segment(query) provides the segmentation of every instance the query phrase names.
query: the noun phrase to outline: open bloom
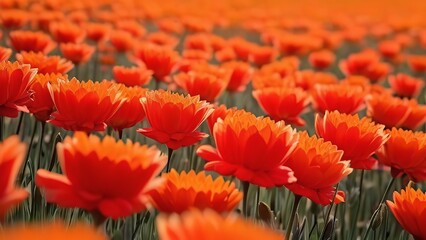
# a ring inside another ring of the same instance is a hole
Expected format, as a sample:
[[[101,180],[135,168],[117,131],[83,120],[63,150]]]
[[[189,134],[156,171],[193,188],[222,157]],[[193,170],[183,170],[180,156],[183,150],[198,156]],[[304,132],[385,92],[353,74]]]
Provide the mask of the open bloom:
[[[0,46],[0,62],[5,61],[9,59],[12,53],[12,49],[3,47]]]
[[[14,207],[25,199],[30,194],[24,189],[22,189],[15,186],[16,177],[23,163],[26,151],[26,147],[24,143],[21,143],[18,136],[11,136],[6,139],[2,142],[0,142],[0,208],[0,220],[3,220],[9,210]]]
[[[122,104],[116,112],[106,122],[106,124],[116,130],[120,131],[126,128],[132,127],[141,121],[145,118],[145,112],[140,102],[140,99],[145,96],[147,89],[139,87],[134,87],[130,88],[121,88],[121,93],[122,93],[121,97],[125,99]]]
[[[227,109],[226,105],[222,104],[223,105],[215,106],[214,110],[210,116],[207,119],[208,126],[211,133],[213,133],[213,129],[214,125],[218,120],[219,119],[224,119],[227,115],[232,114],[236,111],[237,111],[237,108],[235,107]]]
[[[18,225],[18,226],[7,227],[0,230],[0,239],[26,240],[31,239],[56,240],[56,239],[67,240],[73,240],[77,239],[84,240],[107,240],[107,238],[104,234],[90,226],[86,224],[80,223],[75,223],[70,226],[65,225],[64,223],[58,222],[50,222],[52,223]]]
[[[409,107],[409,112],[410,112],[401,124],[401,127],[407,128],[408,129],[415,130],[417,129],[426,122],[426,105],[420,105],[415,99],[411,99],[408,103]]]
[[[230,80],[226,88],[229,92],[243,92],[246,88],[247,84],[250,82],[253,70],[251,68],[249,64],[245,62],[233,61],[222,64],[222,67],[231,71],[231,73]]]
[[[23,64],[29,64],[33,67],[38,69],[38,73],[44,74],[57,73],[64,74],[70,71],[74,66],[71,62],[65,59],[58,56],[48,56],[40,52],[39,53],[29,52],[22,52],[16,55],[16,57],[19,62]]]
[[[135,40],[129,32],[122,30],[116,30],[111,33],[110,38],[111,43],[114,47],[116,51],[121,52],[126,52],[132,49],[133,45],[134,47]]]
[[[424,83],[422,79],[415,78],[405,74],[400,73],[400,74],[394,76],[390,76],[388,81],[393,91],[399,96],[403,97],[416,98],[420,93],[424,86]]]
[[[138,132],[163,144],[166,144],[168,148],[175,149],[182,147],[191,145],[199,141],[203,138],[207,136],[207,134],[197,131],[197,129],[207,118],[213,111],[212,106],[208,103],[200,100],[198,96],[186,96],[175,93],[159,90],[161,91],[150,91],[146,93],[146,97],[142,98],[141,102],[146,114],[150,127],[137,130]]]
[[[357,169],[364,169],[369,170],[373,168],[377,160],[372,157],[376,150],[382,146],[387,141],[388,136],[384,131],[384,125],[373,123],[370,118],[365,117],[360,119],[358,115],[349,115],[341,113],[337,111],[329,112],[327,111],[323,117],[317,115],[315,121],[315,128],[318,135],[325,140],[331,142],[344,152],[342,159],[346,160],[350,160],[351,167]]]
[[[266,88],[260,89],[253,91],[253,95],[262,109],[274,120],[277,121],[283,120],[287,123],[301,126],[305,125],[305,121],[299,116],[306,111],[310,101],[308,94],[301,88],[282,88],[276,87],[274,88]]]
[[[296,148],[290,155],[288,160],[284,165],[290,167],[294,172],[297,182],[286,184],[286,187],[291,190],[294,194],[307,197],[314,202],[325,206],[332,203],[336,190],[334,186],[353,171],[349,166],[349,161],[341,161],[343,152],[330,142],[326,142],[322,139],[319,139],[315,136],[309,137],[306,131],[299,134],[299,141]],[[345,195],[343,191],[337,191],[335,203],[345,202]]]
[[[69,81],[58,81],[58,83],[49,85],[49,90],[55,106],[56,111],[51,114],[51,118],[48,122],[64,129],[74,131],[84,131],[88,132],[93,131],[104,131],[106,127],[106,122],[118,109],[125,99],[121,98],[120,85],[104,81],[102,82],[94,82],[90,81],[86,82],[81,82],[74,78]]]
[[[48,84],[57,84],[58,80],[63,81],[67,81],[68,77],[65,75],[53,73],[51,74],[37,74],[33,80],[30,85],[30,90],[34,92],[32,99],[32,101],[27,101],[26,105],[30,113],[34,115],[37,120],[45,122],[50,119],[50,115],[54,110],[54,104],[52,99],[48,88]]]
[[[22,65],[17,62],[0,62],[0,116],[4,116],[14,118],[18,116],[19,111],[29,111],[25,106],[27,102],[31,101],[31,96],[32,94],[29,87],[38,69],[33,69],[30,65],[26,64],[22,64]]]
[[[326,111],[332,111],[337,110],[342,113],[353,114],[359,111],[365,107],[364,99],[365,97],[365,93],[361,87],[344,85],[345,84],[328,84],[326,85],[316,85],[312,93],[313,104],[317,112],[322,114]]]
[[[309,55],[309,59],[310,65],[317,69],[325,69],[329,67],[335,60],[335,55],[332,51],[328,50],[319,50],[321,51],[314,52]]]
[[[196,173],[192,170],[187,173],[182,171],[179,175],[173,168],[170,173],[163,174],[162,177],[165,181],[164,185],[154,190],[151,195],[152,203],[158,211],[168,213],[180,213],[195,208],[202,210],[207,208],[215,210],[217,212],[230,212],[236,207],[241,200],[243,195],[235,186],[234,182],[225,181],[222,176],[214,179],[203,171]]]
[[[405,174],[414,182],[420,182],[426,180],[426,134],[422,132],[407,131],[402,129],[392,128],[392,130],[387,130],[390,136],[389,140],[379,149],[377,151],[379,162],[387,166],[391,167],[391,173],[393,178],[400,177]]]
[[[60,42],[61,43],[78,43],[83,41],[85,37],[85,33],[84,29],[75,24],[71,22],[65,21],[59,21],[57,22],[52,22],[49,27],[50,32],[56,41]]]
[[[87,44],[81,43],[62,43],[60,46],[61,53],[63,54],[64,58],[65,58],[71,61],[75,64],[80,64],[88,62],[93,54],[95,50],[95,48],[94,47]]]
[[[234,113],[225,117],[224,119],[218,119],[213,128],[213,134],[216,145],[216,149],[209,145],[204,145],[198,148],[197,153],[200,157],[208,161],[205,166],[205,170],[211,170],[225,176],[231,175],[236,177],[242,181],[246,181],[259,186],[266,187],[280,186],[297,181],[290,168],[283,166],[296,146],[298,137],[290,125],[286,125],[283,121],[275,122],[269,118],[257,117],[251,113],[239,110]]]
[[[389,208],[400,225],[408,232],[413,235],[414,239],[419,240],[426,239],[426,230],[420,223],[426,222],[426,194],[420,189],[415,190],[411,186],[407,186],[405,189],[401,190],[401,194],[396,191],[393,194],[393,202],[389,200],[386,202]]]
[[[206,240],[229,239],[248,239],[277,240],[282,240],[283,236],[279,232],[254,224],[253,221],[249,221],[242,218],[237,214],[233,213],[226,216],[223,216],[218,213],[211,210],[207,210],[201,211],[194,209],[179,215],[178,214],[168,215],[160,215],[157,219],[157,227],[159,234],[160,240],[197,240],[201,239]]]
[[[29,31],[17,30],[11,32],[9,38],[10,42],[13,47],[17,52],[26,51],[41,52],[47,54],[53,50],[56,46],[56,44],[50,37],[50,36],[42,32],[36,31]]]
[[[153,72],[143,67],[132,67],[128,68],[123,66],[114,66],[113,69],[114,80],[119,83],[121,83],[129,87],[134,86],[142,86],[146,85],[150,82]]]
[[[54,203],[62,207],[76,207],[90,211],[99,211],[103,216],[115,219],[128,216],[146,209],[149,192],[158,185],[158,181],[153,178],[159,173],[166,163],[166,159],[156,147],[150,147],[137,143],[118,141],[108,135],[102,140],[95,136],[89,136],[82,132],[76,132],[74,137],[67,136],[62,143],[58,143],[57,148],[59,162],[64,175],[47,171],[43,169],[37,171],[36,180],[36,185],[41,188],[47,202]]]
[[[388,94],[372,94],[366,98],[367,108],[367,115],[373,119],[374,121],[385,125],[387,128],[398,127],[406,120],[409,115],[411,111],[410,105],[408,100],[394,97]]]

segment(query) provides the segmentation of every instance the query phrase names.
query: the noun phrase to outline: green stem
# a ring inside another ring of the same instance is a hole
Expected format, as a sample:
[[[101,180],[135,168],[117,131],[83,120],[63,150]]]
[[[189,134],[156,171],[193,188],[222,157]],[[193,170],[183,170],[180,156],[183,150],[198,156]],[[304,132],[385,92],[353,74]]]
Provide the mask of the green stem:
[[[248,204],[247,205],[248,197],[248,190],[249,192],[250,183],[246,181],[241,181],[241,182],[243,189],[243,215],[247,217],[249,217]]]
[[[295,196],[294,200],[291,214],[286,230],[286,235],[285,239],[290,239],[290,237],[294,223],[294,220],[299,206],[300,200],[303,198],[299,195],[296,195],[295,193],[294,198]]]
[[[4,126],[3,128],[4,122],[4,117],[2,116],[0,116],[0,141],[3,141],[3,132]]]
[[[107,218],[98,211],[95,211],[91,212],[91,213],[93,220],[93,224],[96,229],[98,229],[102,228],[102,224],[103,226],[104,224],[107,219]]]
[[[21,112],[20,114],[18,123],[17,128],[15,132],[16,135],[20,135],[19,134],[21,127],[24,115],[25,114]]]
[[[173,149],[169,148],[168,149],[168,158],[166,172],[168,173],[170,170],[170,165],[173,153]]]
[[[339,182],[336,187],[334,195],[327,212],[326,218],[324,220],[325,225],[322,232],[321,237],[325,236],[324,235],[326,230],[327,224],[329,221],[330,216],[332,209],[334,205],[335,199],[337,195],[338,192]]]
[[[26,157],[23,168],[22,167],[21,180],[21,184],[22,186],[24,179],[25,181],[25,173],[27,165],[28,165],[31,151],[33,142],[34,140],[37,127],[37,121],[34,122],[33,130],[27,152]]]
[[[388,193],[392,187],[394,183],[396,178],[392,178],[389,183],[383,195],[382,194],[382,198],[377,208],[370,219],[366,233],[365,233],[363,238],[364,240],[368,238],[367,237],[372,227],[372,223],[375,219],[379,211],[377,210],[380,210],[380,206],[383,204],[386,199]]]
[[[357,224],[359,216],[359,212],[361,207],[362,201],[363,187],[363,183],[365,171],[363,168],[361,171],[361,173],[359,187],[359,193],[358,202],[355,214],[354,222],[352,227],[351,240],[354,236],[354,232],[356,236],[357,230]]]

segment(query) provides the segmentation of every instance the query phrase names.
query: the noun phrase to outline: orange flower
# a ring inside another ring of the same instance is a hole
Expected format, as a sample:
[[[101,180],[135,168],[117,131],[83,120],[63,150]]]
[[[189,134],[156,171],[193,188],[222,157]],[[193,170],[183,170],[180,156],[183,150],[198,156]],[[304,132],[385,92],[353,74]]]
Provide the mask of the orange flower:
[[[170,48],[171,49],[175,48],[179,43],[179,39],[171,35],[161,31],[159,32],[153,32],[149,34],[146,38],[148,42],[161,46]]]
[[[174,51],[170,49],[162,47],[149,44],[147,45],[143,45],[136,49],[134,53],[137,62],[141,61],[143,65],[145,65],[147,69],[152,70],[154,73],[155,80],[161,82],[169,82],[169,76],[174,70],[178,61],[178,54]]]
[[[116,22],[116,26],[118,30],[123,30],[131,34],[133,38],[139,38],[143,36],[146,32],[146,29],[140,23],[135,20],[120,20]]]
[[[222,49],[217,51],[215,54],[215,59],[219,62],[225,62],[235,60],[237,59],[236,53],[234,51],[231,47],[226,47]]]
[[[251,50],[256,45],[252,43],[241,37],[234,37],[230,39],[229,38],[228,43],[232,48],[238,58],[243,61],[248,61],[250,56]]]
[[[208,161],[205,166],[205,170],[211,170],[225,176],[231,175],[236,177],[242,181],[246,181],[262,187],[268,187],[279,186],[296,181],[291,169],[283,166],[296,146],[298,137],[294,130],[289,125],[285,125],[284,121],[276,122],[268,118],[257,117],[251,113],[239,110],[234,113],[216,122],[213,129],[213,133],[216,149],[209,145],[204,145],[198,148],[197,153],[200,157]]]
[[[43,169],[38,170],[35,181],[37,186],[41,188],[47,202],[54,203],[62,207],[77,207],[89,211],[99,211],[103,216],[117,219],[145,210],[150,190],[158,186],[158,180],[153,179],[166,164],[166,159],[156,147],[150,147],[137,143],[133,143],[129,140],[125,143],[121,141],[116,141],[113,137],[107,136],[102,140],[95,136],[89,136],[82,132],[76,132],[74,137],[67,136],[62,143],[58,143],[57,148],[59,161],[64,175],[47,171]]]
[[[388,200],[387,204],[396,219],[403,228],[408,232],[413,235],[414,239],[426,239],[426,230],[421,223],[426,222],[426,194],[419,189],[415,190],[409,185],[399,193],[396,190],[393,194],[393,202]]]
[[[345,60],[340,62],[339,66],[342,72],[346,75],[361,75],[366,77],[372,82],[377,82],[387,75],[391,70],[389,65],[385,63],[380,62],[378,54],[370,50],[368,50],[358,53],[352,54]]]
[[[94,47],[87,44],[81,43],[62,43],[60,46],[61,53],[63,54],[64,58],[65,58],[71,61],[76,65],[88,62],[95,51]]]
[[[3,47],[0,46],[0,62],[5,61],[7,61],[10,57],[12,53],[12,49]]]
[[[21,225],[4,228],[0,230],[0,239],[26,240],[30,239],[35,240],[35,239],[52,240],[60,239],[63,240],[73,240],[77,239],[82,240],[107,240],[107,237],[103,235],[100,231],[98,231],[91,226],[81,223],[74,223],[73,225],[69,226],[61,222],[54,222],[50,223],[24,225]]]
[[[106,81],[100,82],[93,82],[90,80],[87,82],[81,82],[74,78],[69,81],[58,81],[58,84],[53,84],[49,85],[49,90],[55,106],[56,111],[51,114],[51,118],[48,122],[64,129],[74,131],[104,131],[106,127],[106,121],[113,116],[125,99],[121,98],[120,85]]]
[[[292,169],[297,180],[297,182],[286,184],[287,188],[297,195],[304,196],[316,203],[326,206],[332,203],[336,190],[334,186],[353,171],[349,166],[349,161],[341,161],[343,151],[337,149],[337,147],[330,142],[326,142],[322,139],[319,139],[315,136],[310,137],[306,131],[299,134],[299,141],[296,148],[290,155],[288,160],[284,165]],[[339,203],[345,201],[345,193],[339,190],[334,202]]]
[[[387,94],[376,94],[374,93],[366,98],[367,108],[367,116],[371,117],[375,122],[379,123],[384,124],[387,128],[398,127],[406,120],[411,111],[410,106],[408,100],[393,97]]]
[[[200,101],[198,96],[190,97],[167,91],[159,90],[161,91],[150,91],[146,93],[146,97],[140,99],[151,127],[149,128],[137,129],[138,132],[163,144],[166,144],[168,148],[175,150],[182,147],[191,145],[199,141],[203,138],[207,136],[207,134],[197,131],[196,130],[207,117],[211,114],[213,110],[211,105],[204,101]]]
[[[3,27],[7,29],[17,29],[21,28],[27,23],[29,19],[29,15],[27,11],[15,9],[2,9],[0,16],[0,22]]]
[[[332,51],[328,50],[322,50],[314,52],[313,52],[309,55],[309,59],[310,65],[317,69],[325,69],[329,67],[335,60],[335,55]]]
[[[90,22],[92,23],[88,23],[85,27],[87,34],[87,38],[88,38],[96,42],[100,42],[108,38],[109,38],[111,30],[111,26],[107,24],[101,23],[94,23]]]
[[[322,113],[326,111],[332,111],[337,110],[342,113],[353,114],[359,111],[365,107],[364,98],[365,100],[365,93],[361,87],[344,85],[345,84],[330,84],[326,85],[316,85],[313,90],[312,94],[314,106],[317,112]]]
[[[111,43],[118,52],[126,52],[132,49],[135,41],[130,33],[123,30],[116,30],[111,33],[110,39]]]
[[[205,100],[211,102],[215,102],[218,97],[224,92],[230,80],[231,72],[226,69],[217,67],[213,65],[204,64],[193,65],[192,70],[187,73],[182,72],[174,76],[174,80],[178,86],[179,86],[192,96],[199,95],[201,100]]]
[[[179,174],[176,170],[172,169],[170,173],[163,174],[162,177],[165,181],[164,185],[154,190],[150,196],[151,196],[154,207],[161,212],[170,213],[181,213],[192,208],[196,208],[201,210],[206,209],[212,209],[218,212],[230,212],[236,207],[244,195],[236,188],[234,183],[229,181],[225,181],[222,176],[214,179],[209,175],[207,177],[204,171],[197,173],[193,170],[188,173],[183,171]]]
[[[257,66],[262,66],[269,63],[273,62],[276,58],[278,54],[276,49],[272,47],[264,46],[257,46],[257,45],[250,48],[249,59],[250,62]]]
[[[120,131],[126,128],[132,127],[145,118],[145,112],[140,102],[140,99],[145,96],[147,89],[135,86],[131,88],[122,88],[121,91],[122,95],[121,97],[126,99],[123,103],[115,113],[106,122],[107,125],[118,131]]]
[[[182,33],[184,30],[184,28],[181,22],[176,19],[168,18],[166,18],[155,21],[155,23],[159,29],[159,30],[170,33]]]
[[[388,80],[391,87],[394,92],[399,96],[404,97],[415,98],[419,95],[422,90],[424,86],[424,83],[422,79],[415,78],[405,74],[401,73],[394,76],[390,76]]]
[[[246,88],[247,84],[250,82],[253,70],[252,69],[248,63],[244,62],[234,61],[230,61],[232,62],[228,62],[221,65],[224,69],[229,69],[227,70],[231,71],[231,75],[230,80],[226,88],[229,92],[243,92]]]
[[[329,112],[327,111],[323,117],[316,115],[315,122],[315,128],[318,135],[326,141],[330,141],[341,150],[343,150],[343,155],[342,159],[346,160],[350,160],[351,167],[357,169],[364,169],[369,170],[373,168],[377,161],[372,156],[378,148],[379,148],[388,140],[388,135],[384,133],[384,126],[380,124],[376,124],[366,117],[360,119],[358,115],[348,115],[337,111]]]
[[[419,73],[422,73],[426,71],[426,56],[424,55],[411,55],[407,57],[407,61],[412,71]]]
[[[417,101],[413,99],[408,102],[408,104],[410,108],[409,112],[410,112],[406,119],[401,123],[401,127],[404,127],[413,130],[415,130],[425,123],[426,119],[426,105],[419,105]]]
[[[30,85],[30,90],[34,92],[33,96],[32,101],[27,102],[26,106],[29,110],[29,112],[33,114],[37,120],[44,122],[50,119],[50,115],[54,110],[54,104],[49,91],[48,87],[48,83],[52,84],[56,84],[60,81],[67,81],[68,77],[61,74],[51,73],[53,74],[37,74],[34,79]]]
[[[16,55],[16,57],[19,62],[23,64],[29,64],[33,67],[38,69],[38,73],[44,74],[57,73],[64,74],[70,71],[74,66],[71,62],[57,56],[47,56],[42,53],[26,52],[22,52]]]
[[[18,116],[19,111],[23,111],[27,112],[28,110],[25,106],[26,103],[30,101],[32,96],[32,92],[30,91],[29,86],[33,80],[34,77],[37,72],[37,69],[32,69],[30,65],[26,64],[22,64],[22,65],[17,62],[4,62],[0,62],[0,116],[4,116],[14,118]]]
[[[253,95],[264,112],[266,112],[273,120],[278,121],[283,120],[287,123],[301,126],[305,126],[305,121],[299,116],[306,111],[309,104],[310,100],[307,93],[300,88],[286,88],[282,87],[280,88],[276,87],[274,88],[265,88],[253,91]]]
[[[85,37],[85,33],[84,29],[75,24],[71,22],[64,21],[60,21],[58,22],[52,22],[49,27],[50,32],[56,41],[60,42],[61,43],[79,43],[83,41]]]
[[[28,51],[41,52],[47,54],[53,50],[56,46],[56,44],[50,37],[50,36],[42,32],[38,31],[35,32],[31,31],[15,30],[17,31],[13,31],[8,35],[10,36],[9,40],[14,49],[18,52],[25,51],[30,52]]]
[[[134,86],[143,86],[149,84],[150,81],[153,73],[151,70],[147,70],[146,68],[142,67],[132,67],[128,68],[124,66],[114,66],[113,69],[114,80],[119,83],[121,83],[129,87]]]
[[[379,51],[382,56],[389,59],[394,59],[398,58],[401,51],[401,46],[397,41],[393,40],[387,40],[379,43],[378,48]]]
[[[25,157],[26,149],[25,144],[20,142],[19,137],[15,135],[9,137],[2,142],[0,142],[0,174],[1,178],[0,185],[0,220],[3,220],[9,210],[17,205],[25,199],[26,199],[29,194],[25,189],[15,187],[15,183],[18,172],[19,172]]]
[[[387,130],[390,136],[389,140],[377,151],[379,162],[387,166],[391,167],[391,173],[394,178],[400,177],[405,174],[414,182],[420,182],[426,180],[426,134],[422,132],[417,132],[407,131],[402,129],[392,128],[392,130]]]
[[[230,114],[234,114],[237,109],[236,107],[227,109],[226,105],[223,104],[219,106],[215,106],[214,110],[211,115],[207,118],[207,122],[209,127],[210,132],[213,133],[213,129],[214,125],[218,120],[219,118],[223,120],[224,118]]]
[[[316,72],[309,70],[304,70],[300,71],[294,72],[293,76],[290,77],[294,78],[294,80],[297,87],[303,88],[305,90],[313,90],[316,85],[334,85],[339,82],[337,78],[334,74],[326,72]]]
[[[203,33],[199,33],[195,34],[192,34],[187,36],[184,41],[184,48],[186,49],[201,50],[206,52],[210,52],[213,50],[212,49],[208,35],[207,35]]]
[[[161,215],[157,217],[157,227],[159,234],[160,240],[196,240],[201,239],[206,240],[229,239],[251,239],[274,240],[281,240],[285,237],[279,233],[256,224],[251,221],[241,218],[238,214],[234,213],[224,216],[211,210],[205,210],[201,212],[195,209],[179,215],[175,214],[171,215]]]

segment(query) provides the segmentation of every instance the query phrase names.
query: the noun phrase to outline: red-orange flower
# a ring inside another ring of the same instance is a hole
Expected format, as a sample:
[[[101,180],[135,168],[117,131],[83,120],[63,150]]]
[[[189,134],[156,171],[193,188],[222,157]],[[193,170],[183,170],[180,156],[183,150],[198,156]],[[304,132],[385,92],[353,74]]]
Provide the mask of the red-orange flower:
[[[408,100],[404,99],[397,98],[387,94],[376,94],[374,93],[366,98],[367,108],[367,115],[372,118],[375,122],[379,123],[384,124],[387,128],[398,127],[404,122],[410,113],[411,109]]]
[[[323,117],[317,114],[315,121],[315,128],[318,135],[326,141],[330,141],[341,150],[343,150],[343,160],[350,160],[351,167],[357,169],[364,169],[368,170],[372,169],[377,162],[372,156],[378,148],[379,148],[388,140],[388,135],[384,133],[384,126],[380,124],[376,124],[366,117],[360,119],[358,115],[348,115],[337,111],[329,112],[327,111]]]
[[[317,112],[322,113],[326,111],[332,111],[337,110],[342,113],[353,114],[359,111],[365,107],[364,98],[365,100],[365,93],[361,87],[344,85],[345,84],[329,84],[325,85],[316,85],[313,90],[312,94],[314,106]]]
[[[0,239],[26,240],[31,239],[56,240],[54,239],[69,240],[73,240],[77,239],[82,240],[107,240],[107,238],[104,234],[90,226],[86,224],[80,223],[74,223],[73,225],[69,226],[61,222],[51,222],[53,223],[33,224],[17,225],[0,229]]]
[[[215,123],[213,130],[213,134],[215,141],[216,149],[209,145],[204,145],[197,149],[197,154],[208,162],[205,166],[205,170],[211,170],[225,176],[231,175],[236,177],[242,181],[246,181],[259,186],[266,187],[281,186],[288,183],[297,181],[290,168],[283,166],[296,146],[298,138],[297,134],[293,130],[290,125],[285,125],[284,121],[276,122],[268,118],[257,117],[251,113],[239,110],[234,113]]]
[[[80,64],[88,62],[95,51],[94,47],[87,44],[81,43],[61,43],[60,48],[61,52],[64,57],[65,58],[71,61],[75,64]]]
[[[134,86],[142,86],[146,85],[150,82],[153,72],[143,67],[128,67],[130,68],[123,66],[114,66],[113,69],[114,80],[119,83],[121,83],[129,87]]]
[[[116,112],[106,122],[106,124],[116,130],[120,131],[126,128],[132,127],[145,118],[145,112],[140,102],[140,99],[145,96],[147,89],[135,86],[131,88],[121,88],[120,90],[122,94],[121,97],[126,99],[125,100]]]
[[[212,176],[206,175],[204,171],[197,173],[192,170],[188,173],[182,171],[180,174],[172,168],[171,172],[162,175],[162,177],[165,181],[164,185],[156,189],[151,193],[152,203],[155,208],[161,212],[170,213],[181,213],[189,210],[192,208],[196,208],[201,210],[206,209],[212,209],[218,212],[230,212],[235,208],[242,199],[243,195],[235,186],[233,182],[227,181],[221,176],[213,180]]]
[[[422,79],[415,78],[405,74],[401,73],[394,76],[390,76],[388,80],[391,87],[394,92],[399,96],[404,97],[415,98],[419,95],[422,90],[424,86],[424,83]]]
[[[297,182],[284,185],[295,194],[306,197],[318,204],[325,205],[332,203],[336,190],[334,186],[353,171],[349,166],[349,161],[341,161],[343,152],[330,142],[326,142],[322,139],[315,136],[310,137],[306,131],[299,134],[299,141],[296,148],[290,155],[288,160],[284,165],[292,169],[297,180]],[[345,194],[342,190],[337,192],[335,202],[338,203],[345,201]]]
[[[67,130],[76,131],[84,131],[88,132],[93,131],[104,131],[106,127],[106,122],[118,109],[124,100],[121,96],[120,90],[121,86],[117,84],[105,81],[101,82],[94,82],[90,81],[86,82],[81,82],[74,78],[69,81],[58,81],[58,84],[53,84],[49,85],[49,90],[55,106],[56,111],[51,114],[51,118],[48,122],[52,124],[63,128]]]
[[[18,116],[19,111],[29,111],[25,106],[27,102],[31,101],[31,96],[32,94],[29,87],[38,69],[33,69],[30,65],[26,64],[22,64],[22,65],[17,62],[4,62],[0,62],[0,116],[4,116],[14,118]]]
[[[146,209],[149,192],[158,185],[158,181],[153,178],[159,173],[166,163],[166,159],[156,147],[151,147],[130,142],[116,141],[113,137],[107,136],[102,140],[95,136],[80,132],[76,132],[74,137],[67,136],[62,143],[58,143],[57,147],[58,157],[64,175],[47,171],[43,169],[37,171],[36,180],[36,185],[41,188],[47,202],[54,203],[62,207],[76,207],[90,211],[99,211],[103,216],[115,219],[128,216]]]
[[[15,9],[2,9],[0,16],[0,22],[3,27],[7,29],[16,29],[21,28],[27,23],[29,19],[28,12],[23,10]]]
[[[50,27],[50,32],[56,41],[60,42],[61,43],[79,43],[83,41],[85,37],[85,33],[84,29],[75,24],[71,22],[63,21],[59,21],[61,22],[52,22],[49,27]]]
[[[179,215],[178,214],[170,215],[160,215],[157,219],[157,227],[159,234],[160,240],[196,240],[201,239],[206,240],[229,239],[248,239],[277,240],[283,240],[283,235],[270,229],[255,224],[251,221],[245,220],[235,213],[224,216],[211,210],[205,210],[201,212],[195,209]]]
[[[253,95],[264,112],[266,112],[273,120],[278,121],[283,120],[287,123],[301,126],[305,125],[305,121],[299,116],[306,111],[310,101],[308,94],[301,88],[293,88],[275,87],[273,88],[266,88],[260,89],[253,91]]]
[[[179,86],[192,96],[199,95],[200,99],[205,100],[211,102],[215,102],[218,97],[224,92],[227,86],[231,76],[231,72],[226,69],[220,68],[213,65],[205,64],[198,64],[200,65],[193,66],[191,70],[187,73],[182,72],[174,76],[174,80],[178,86]]]
[[[378,48],[379,51],[382,56],[386,58],[392,59],[396,59],[399,55],[401,51],[401,46],[397,41],[393,40],[386,40],[388,41],[383,41],[379,43]]]
[[[122,30],[116,30],[111,33],[110,39],[111,43],[118,52],[125,52],[130,50],[133,48],[135,40],[129,32]]]
[[[246,88],[247,84],[250,82],[253,70],[252,69],[248,63],[244,62],[234,61],[233,61],[222,64],[223,69],[228,69],[231,73],[230,80],[226,88],[229,92],[243,92]]]
[[[179,44],[179,39],[175,37],[174,36],[161,31],[157,32],[153,32],[149,34],[146,38],[148,42],[161,46],[166,47],[173,49],[174,48]]]
[[[38,73],[44,74],[57,73],[64,74],[70,71],[74,66],[71,62],[58,56],[47,56],[41,52],[37,53],[31,52],[22,52],[16,55],[16,57],[19,62],[23,64],[29,64],[33,67],[38,69]]]
[[[154,76],[156,81],[169,82],[169,76],[174,70],[178,61],[178,54],[174,51],[168,48],[148,44],[139,47],[135,50],[134,55],[137,61],[141,61],[145,65],[147,69],[154,71]]]
[[[416,132],[404,130],[402,129],[392,128],[392,130],[387,130],[390,136],[389,140],[376,152],[380,163],[385,165],[391,167],[391,173],[394,178],[400,177],[405,174],[409,177],[409,179],[415,182],[420,182],[426,180],[426,134],[423,132]]]
[[[399,193],[396,190],[393,194],[393,202],[389,200],[386,202],[389,208],[400,225],[408,232],[413,235],[414,239],[419,240],[426,239],[426,230],[421,223],[426,222],[426,194],[419,189],[415,190],[409,185]]]
[[[317,69],[325,69],[329,67],[335,60],[335,55],[332,51],[328,50],[320,50],[322,51],[313,52],[309,55],[309,59],[310,65]]]
[[[13,47],[17,52],[24,51],[28,51],[41,52],[47,54],[53,50],[56,46],[56,44],[50,37],[50,36],[42,32],[37,31],[35,32],[31,31],[15,30],[17,31],[12,31],[9,35],[10,42]]]
[[[94,23],[90,22],[92,23],[88,23],[85,27],[87,35],[87,39],[88,38],[96,42],[100,42],[108,38],[109,38],[111,30],[111,26],[107,24],[101,23]]]
[[[418,128],[426,122],[426,105],[420,105],[415,99],[411,99],[408,103],[408,104],[410,108],[409,112],[410,112],[408,115],[401,124],[401,127],[407,128],[412,130],[416,130]]]
[[[9,59],[12,53],[12,49],[3,47],[0,46],[0,62],[5,61]]]
[[[9,210],[13,207],[17,205],[25,199],[30,194],[24,189],[15,187],[15,183],[17,175],[23,163],[26,151],[26,147],[24,143],[21,143],[18,136],[10,136],[2,142],[0,142],[0,220],[3,220]]]
[[[168,148],[173,149],[191,145],[199,141],[203,138],[207,136],[207,134],[197,131],[197,129],[201,124],[211,114],[213,110],[211,105],[204,101],[200,101],[199,96],[186,96],[175,93],[159,90],[161,91],[151,91],[146,93],[146,97],[142,98],[141,102],[145,111],[150,127],[137,130],[138,132],[163,144],[166,144]]]
[[[227,106],[223,104],[219,106],[215,106],[214,110],[211,115],[207,118],[207,122],[209,127],[210,132],[213,133],[213,129],[214,125],[218,120],[219,118],[223,120],[228,114],[232,114],[238,109],[234,107],[229,109],[226,107]]]
[[[422,73],[426,71],[426,56],[422,55],[411,55],[407,57],[407,61],[411,69],[415,72]]]
[[[48,83],[52,84],[56,84],[60,81],[67,81],[68,77],[61,74],[51,73],[53,74],[37,74],[34,79],[30,85],[30,90],[34,92],[32,99],[32,101],[27,101],[26,105],[30,113],[34,115],[37,120],[45,122],[50,119],[50,115],[54,110],[54,104],[49,91],[48,87]]]
[[[338,80],[336,76],[334,74],[326,72],[316,72],[309,70],[304,70],[300,71],[294,72],[293,76],[289,76],[289,77],[294,79],[295,83],[296,86],[304,89],[305,90],[313,90],[315,86],[320,85],[333,85],[337,84]]]
[[[266,64],[268,64],[274,61],[278,54],[276,49],[272,47],[264,46],[258,46],[256,45],[250,48],[249,59],[250,62],[257,66],[262,66]]]

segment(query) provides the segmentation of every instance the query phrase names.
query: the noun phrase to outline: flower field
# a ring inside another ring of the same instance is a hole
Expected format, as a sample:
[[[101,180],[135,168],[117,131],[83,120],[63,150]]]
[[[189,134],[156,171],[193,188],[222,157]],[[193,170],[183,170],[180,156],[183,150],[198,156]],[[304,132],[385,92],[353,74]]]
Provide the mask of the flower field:
[[[95,240],[200,240],[233,239],[250,240],[289,239],[293,240],[376,239],[426,239],[426,20],[426,2],[411,0],[323,0],[262,0],[161,0],[99,0],[95,1],[39,0],[0,0],[0,240],[48,240],[52,239]]]

